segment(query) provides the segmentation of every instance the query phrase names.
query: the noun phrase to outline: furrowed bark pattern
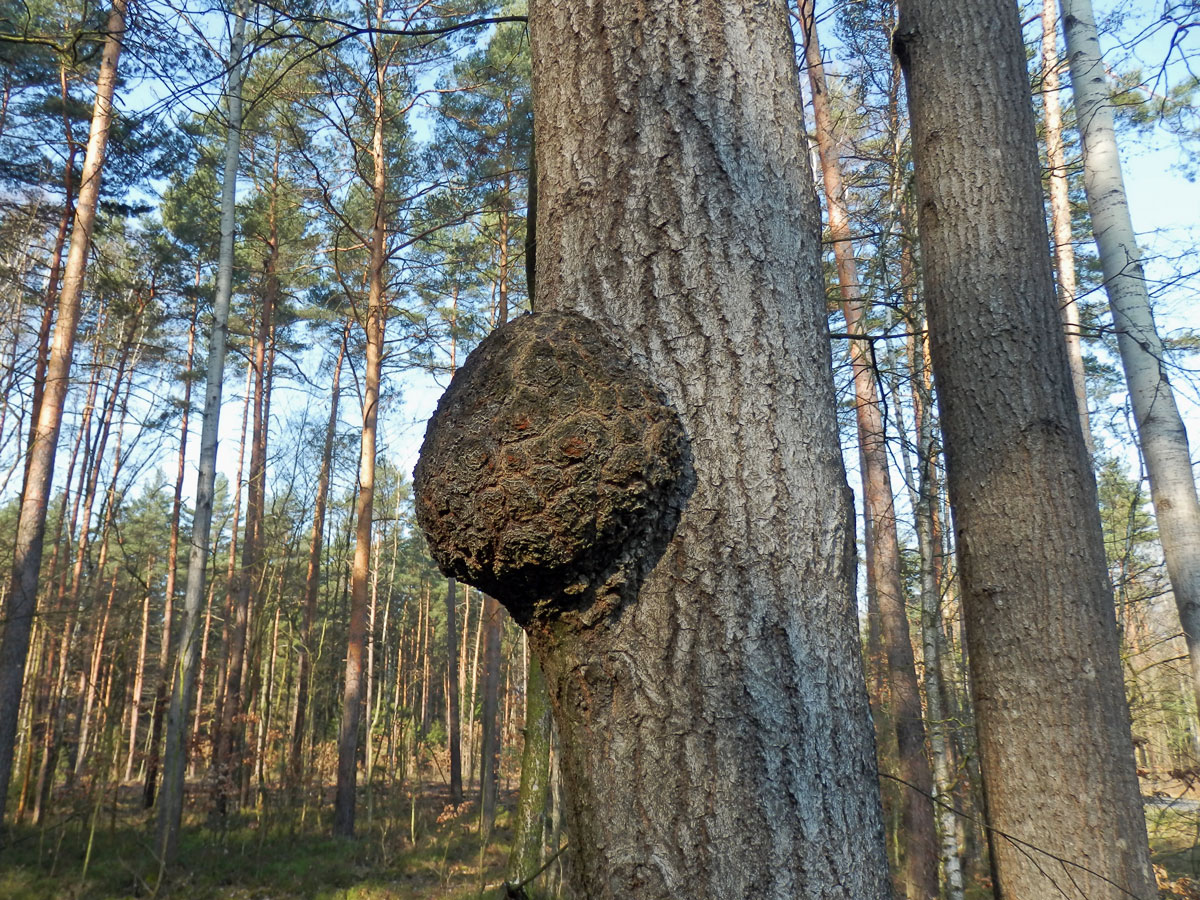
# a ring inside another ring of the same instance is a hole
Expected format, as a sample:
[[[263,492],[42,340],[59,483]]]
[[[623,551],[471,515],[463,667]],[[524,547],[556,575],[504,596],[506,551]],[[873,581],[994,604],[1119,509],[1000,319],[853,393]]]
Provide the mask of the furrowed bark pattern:
[[[536,0],[530,8],[538,166],[538,309],[572,310],[599,322],[663,391],[683,423],[691,445],[694,485],[673,538],[633,601],[596,620],[571,612],[530,631],[545,668],[561,732],[581,897],[746,897],[883,898],[888,892],[870,722],[863,683],[853,598],[854,556],[850,500],[836,438],[818,248],[818,212],[806,161],[793,53],[783,3],[713,0],[699,4]]]
[[[949,491],[955,519],[977,726],[996,886],[1003,897],[1148,898],[1155,895],[1137,781],[1093,474],[1084,445],[1051,274],[1033,120],[1017,10],[1008,0],[988,0],[964,6],[951,0],[905,0],[895,44],[908,82],[931,350],[946,447]]]

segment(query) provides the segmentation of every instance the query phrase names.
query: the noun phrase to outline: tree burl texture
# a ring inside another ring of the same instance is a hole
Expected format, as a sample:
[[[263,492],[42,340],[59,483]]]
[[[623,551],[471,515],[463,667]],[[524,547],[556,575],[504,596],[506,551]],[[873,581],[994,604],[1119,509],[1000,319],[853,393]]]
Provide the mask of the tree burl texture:
[[[522,625],[539,616],[554,616],[626,563],[646,554],[678,520],[680,480],[685,468],[685,434],[677,416],[646,374],[589,319],[575,313],[547,312],[524,315],[490,334],[474,351],[454,377],[430,421],[414,476],[417,520],[442,571],[499,599]]]

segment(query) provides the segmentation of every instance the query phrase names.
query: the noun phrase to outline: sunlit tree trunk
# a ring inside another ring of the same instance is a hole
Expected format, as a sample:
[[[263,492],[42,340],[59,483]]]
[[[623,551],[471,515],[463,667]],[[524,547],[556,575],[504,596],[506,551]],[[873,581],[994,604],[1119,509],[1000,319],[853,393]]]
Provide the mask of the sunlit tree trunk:
[[[329,418],[325,434],[316,494],[304,592],[304,612],[301,639],[297,655],[297,689],[289,753],[289,777],[294,788],[303,782],[303,748],[312,666],[312,649],[320,588],[322,548],[334,442],[337,427],[340,392],[340,378],[348,336],[348,325],[343,334],[332,378]]]
[[[368,299],[363,326],[366,338],[366,361],[363,384],[363,404],[354,554],[351,575],[351,602],[342,714],[338,743],[338,764],[333,831],[336,836],[349,837],[354,835],[359,727],[361,723],[363,663],[366,635],[372,522],[376,461],[376,437],[381,367],[387,308],[385,293],[387,168],[384,152],[386,62],[377,57],[374,74],[374,126],[371,150],[373,165],[373,214],[368,275]],[[383,19],[381,6],[377,17]]]
[[[1084,180],[1094,236],[1098,247],[1123,368],[1149,480],[1160,541],[1188,649],[1194,689],[1200,704],[1200,509],[1186,431],[1167,376],[1168,360],[1151,311],[1145,275],[1129,210],[1113,124],[1112,104],[1090,0],[1062,0],[1063,21],[1078,125],[1082,139]]]
[[[1156,895],[1137,780],[1094,479],[1079,422],[1049,259],[1033,113],[1017,7],[1008,0],[903,0],[895,44],[907,77],[927,315],[956,534],[994,883],[1001,897],[1150,898]]]
[[[1090,457],[1096,454],[1090,426],[1077,297],[1077,282],[1071,220],[1068,171],[1064,151],[1059,71],[1060,61],[1057,51],[1057,0],[1043,0],[1042,23],[1041,72],[1051,220],[1059,309],[1065,336],[1074,392],[1079,410],[1082,430]]]
[[[273,244],[268,251],[257,333],[253,347],[254,392],[251,404],[252,414],[251,451],[247,493],[245,532],[243,536],[241,566],[235,573],[233,618],[227,650],[225,680],[226,687],[213,762],[217,811],[224,816],[234,780],[241,774],[240,751],[245,739],[244,729],[239,722],[244,705],[249,706],[243,682],[250,669],[247,653],[251,615],[264,577],[262,537],[266,498],[266,456],[269,427],[269,373],[268,350],[273,332],[273,318],[279,284],[273,263],[279,248]]]
[[[117,80],[117,67],[125,32],[127,0],[113,0],[107,20],[88,144],[84,160],[69,254],[64,272],[43,395],[29,449],[27,473],[15,535],[13,568],[6,609],[6,624],[0,647],[0,811],[6,804],[12,769],[14,743],[19,719],[23,681],[37,597],[47,509],[80,312],[86,265],[98,202],[101,178],[113,112],[113,98]]]
[[[140,721],[140,711],[145,671],[149,626],[151,592],[148,587],[152,582],[152,575],[154,558],[151,553],[147,567],[147,588],[143,598],[139,644],[129,705],[129,735],[124,780],[128,782],[133,778],[133,769],[137,748],[137,738]]]

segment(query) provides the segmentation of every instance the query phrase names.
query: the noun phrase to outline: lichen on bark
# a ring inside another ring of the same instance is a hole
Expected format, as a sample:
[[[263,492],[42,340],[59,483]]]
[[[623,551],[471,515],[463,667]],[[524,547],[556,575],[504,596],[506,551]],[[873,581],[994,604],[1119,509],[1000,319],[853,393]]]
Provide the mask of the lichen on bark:
[[[636,577],[639,562],[670,537],[681,506],[687,453],[683,427],[661,392],[624,352],[590,319],[575,313],[550,312],[525,315],[496,330],[477,347],[451,382],[429,424],[414,476],[417,518],[441,570],[498,598],[521,625],[581,604],[606,585],[614,589]]]

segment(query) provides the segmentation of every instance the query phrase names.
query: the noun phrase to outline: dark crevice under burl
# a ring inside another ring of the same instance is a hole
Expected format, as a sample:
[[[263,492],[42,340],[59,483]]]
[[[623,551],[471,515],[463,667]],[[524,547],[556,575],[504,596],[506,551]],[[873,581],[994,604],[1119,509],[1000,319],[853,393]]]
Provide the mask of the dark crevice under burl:
[[[672,535],[693,480],[686,437],[678,416],[648,377],[592,320],[575,313],[547,312],[523,316],[489,334],[457,372],[430,420],[414,476],[417,520],[442,571],[497,598],[524,627],[539,619],[550,622],[569,610],[603,616],[632,596]]]

